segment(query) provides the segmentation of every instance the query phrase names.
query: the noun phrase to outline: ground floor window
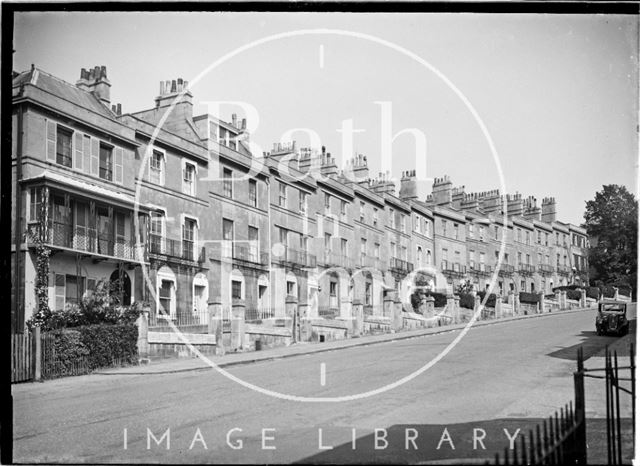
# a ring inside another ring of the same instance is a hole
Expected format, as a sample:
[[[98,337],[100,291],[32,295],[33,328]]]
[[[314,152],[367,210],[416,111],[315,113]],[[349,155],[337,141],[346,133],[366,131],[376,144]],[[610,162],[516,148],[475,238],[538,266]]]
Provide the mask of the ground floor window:
[[[242,299],[242,281],[232,280],[231,285],[231,291],[232,299]]]
[[[173,305],[175,301],[175,289],[174,282],[170,280],[161,280],[159,292],[159,303],[160,307],[159,312],[168,315],[174,314],[172,311],[174,307]]]
[[[372,305],[372,283],[368,281],[366,282],[365,283],[365,305]]]
[[[95,288],[96,279],[67,274],[60,274],[54,273],[54,293],[55,299],[54,310],[62,312],[67,304],[79,303],[82,298],[88,293],[92,292]]]

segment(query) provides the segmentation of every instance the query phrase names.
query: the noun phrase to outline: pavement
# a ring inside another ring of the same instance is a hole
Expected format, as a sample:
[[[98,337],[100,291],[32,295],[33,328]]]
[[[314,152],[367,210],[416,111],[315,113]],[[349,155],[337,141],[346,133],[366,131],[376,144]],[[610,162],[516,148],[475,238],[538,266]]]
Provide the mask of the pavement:
[[[207,355],[177,358],[166,358],[152,359],[149,363],[124,367],[106,368],[92,373],[103,375],[127,375],[164,374],[211,369],[214,365],[221,368],[264,361],[274,360],[370,345],[415,338],[457,331],[466,327],[468,322],[464,323],[390,333],[371,335],[319,343],[315,342],[300,342],[285,346],[270,348],[258,351],[248,351],[232,352],[216,356]],[[596,308],[591,307],[527,315],[523,315],[496,319],[480,320],[474,322],[473,327],[481,327],[489,325],[497,325],[519,320],[549,317],[560,313],[564,314],[588,311],[592,311]]]

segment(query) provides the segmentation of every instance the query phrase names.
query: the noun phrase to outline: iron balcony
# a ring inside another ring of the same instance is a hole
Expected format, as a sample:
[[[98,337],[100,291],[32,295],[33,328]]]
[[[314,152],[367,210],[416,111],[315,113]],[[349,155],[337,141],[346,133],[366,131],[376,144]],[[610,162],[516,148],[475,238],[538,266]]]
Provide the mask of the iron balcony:
[[[195,246],[194,242],[184,241],[151,234],[149,237],[149,251],[150,257],[167,261],[176,260],[191,262],[196,262],[201,264],[205,262],[205,248],[203,247],[198,250]],[[196,250],[198,253],[197,258],[195,254]]]
[[[103,256],[130,261],[144,260],[146,255],[144,244],[139,244],[123,238],[115,238],[110,235],[101,235],[94,229],[49,221],[45,232],[41,235],[41,228],[39,223],[32,223],[28,225],[26,239],[29,246],[33,246],[40,240],[50,247],[88,253],[98,256]],[[137,247],[140,251],[140,257],[135,256]]]
[[[521,263],[519,264],[518,265],[518,270],[519,274],[524,275],[530,276],[534,274],[536,269],[534,265]]]
[[[456,262],[450,262],[444,259],[441,264],[441,268],[442,272],[445,276],[456,277],[461,277],[465,275],[466,271],[466,266]]]
[[[395,258],[391,258],[389,265],[391,271],[399,273],[408,273],[412,272],[414,268],[413,264],[401,259]]]
[[[551,265],[547,264],[539,264],[538,267],[538,271],[543,275],[550,275],[554,273],[555,269],[555,267]]]

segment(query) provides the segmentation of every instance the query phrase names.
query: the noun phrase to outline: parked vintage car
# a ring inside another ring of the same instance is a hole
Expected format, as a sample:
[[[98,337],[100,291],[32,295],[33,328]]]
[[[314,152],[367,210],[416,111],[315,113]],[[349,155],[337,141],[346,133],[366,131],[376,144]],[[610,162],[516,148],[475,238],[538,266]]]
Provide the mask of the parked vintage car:
[[[596,331],[598,335],[609,334],[626,335],[629,330],[629,322],[626,315],[627,304],[623,302],[613,302],[600,302],[598,308],[598,313],[596,319]]]

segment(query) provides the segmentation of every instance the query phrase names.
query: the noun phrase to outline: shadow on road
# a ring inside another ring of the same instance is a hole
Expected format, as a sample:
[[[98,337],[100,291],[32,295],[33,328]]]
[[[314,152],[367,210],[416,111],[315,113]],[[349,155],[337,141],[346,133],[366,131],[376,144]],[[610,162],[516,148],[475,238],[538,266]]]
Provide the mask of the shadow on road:
[[[303,459],[296,463],[319,464],[469,464],[493,464],[497,452],[503,458],[505,450],[510,448],[510,437],[521,447],[521,436],[528,440],[529,430],[535,430],[535,426],[542,424],[543,418],[502,418],[500,419],[451,424],[418,424],[394,425],[384,428],[379,428],[377,433],[356,437],[354,446],[354,440],[335,446]],[[606,462],[607,456],[606,433],[606,419],[587,419],[588,462],[594,464]],[[629,460],[632,456],[631,419],[622,419],[624,426],[623,432],[629,432],[623,443],[623,460]],[[323,447],[330,448],[331,429],[325,429]]]
[[[628,346],[630,342],[635,341],[636,327],[636,319],[629,319],[629,331],[628,335],[622,336],[608,335],[598,336],[595,331],[595,320],[594,322],[594,331],[581,331],[577,336],[584,339],[579,343],[568,347],[562,348],[548,354],[548,356],[569,360],[576,361],[577,357],[577,351],[579,347],[583,347],[584,360],[594,357],[604,356],[607,345],[611,351],[616,351],[620,354],[628,354],[629,350]]]

